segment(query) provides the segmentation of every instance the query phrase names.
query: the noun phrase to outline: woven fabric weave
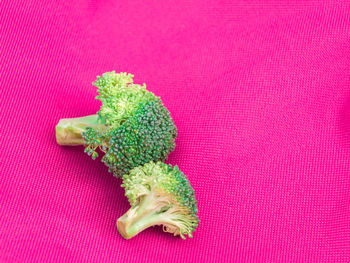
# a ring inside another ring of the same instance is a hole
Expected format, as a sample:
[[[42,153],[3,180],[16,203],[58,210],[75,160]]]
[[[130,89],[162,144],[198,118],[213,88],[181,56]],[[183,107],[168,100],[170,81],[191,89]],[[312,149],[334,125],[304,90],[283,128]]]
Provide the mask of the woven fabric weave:
[[[0,250],[0,262],[350,262],[350,1],[257,0],[187,1],[111,1],[82,0],[74,1],[21,1],[5,0],[0,2]],[[111,70],[134,73],[136,83],[146,83],[149,90],[160,96],[171,113],[178,128],[177,146],[167,162],[179,165],[191,182],[198,199],[200,224],[192,239],[182,240],[162,231],[161,227],[150,228],[127,242],[117,231],[116,220],[130,208],[119,180],[113,177],[102,163],[84,154],[82,147],[60,147],[55,140],[55,126],[60,118],[83,116],[96,113],[101,105],[95,100],[96,90],[91,84],[98,75]]]

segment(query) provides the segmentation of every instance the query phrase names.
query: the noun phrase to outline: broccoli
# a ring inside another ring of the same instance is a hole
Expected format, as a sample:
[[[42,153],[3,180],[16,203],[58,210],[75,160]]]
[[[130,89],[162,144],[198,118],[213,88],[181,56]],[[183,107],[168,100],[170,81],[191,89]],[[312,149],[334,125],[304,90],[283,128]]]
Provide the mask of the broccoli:
[[[98,156],[97,149],[99,148],[104,154],[101,160],[109,167],[109,171],[114,173],[115,176],[120,177],[128,172],[135,167],[142,165],[151,161],[164,161],[167,157],[175,148],[175,139],[177,135],[177,130],[169,112],[162,103],[159,97],[146,90],[145,84],[141,85],[133,84],[133,75],[125,73],[118,74],[114,72],[106,72],[92,84],[97,87],[99,95],[95,98],[103,102],[97,114],[79,118],[61,119],[56,127],[56,138],[59,145],[85,145],[85,152],[95,160]]]
[[[186,234],[192,239],[192,233],[198,225],[199,221],[197,215],[197,202],[195,198],[193,189],[185,175],[181,172],[177,166],[173,167],[169,165],[159,162],[150,162],[142,166],[136,167],[127,174],[123,175],[123,183],[122,185],[125,189],[125,193],[132,208],[117,220],[117,226],[119,231],[124,238],[128,239],[133,237],[148,227],[156,225],[163,225],[163,231],[173,233],[175,236],[180,235],[184,240]]]

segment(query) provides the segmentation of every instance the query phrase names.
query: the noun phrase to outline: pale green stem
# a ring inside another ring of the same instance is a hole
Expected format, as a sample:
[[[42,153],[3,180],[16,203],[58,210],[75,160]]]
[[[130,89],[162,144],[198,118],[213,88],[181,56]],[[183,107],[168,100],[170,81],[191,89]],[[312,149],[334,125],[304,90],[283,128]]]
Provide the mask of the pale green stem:
[[[126,213],[117,220],[117,227],[119,232],[125,239],[129,239],[135,236],[147,228],[151,226],[163,224],[171,224],[166,219],[162,213],[159,213],[159,207],[156,202],[152,195],[148,195],[143,197],[138,205],[129,209]]]
[[[78,145],[84,145],[84,140],[82,136],[82,132],[84,132],[87,127],[98,128],[104,129],[104,124],[99,123],[98,119],[98,115],[94,114],[96,115],[91,115],[83,117],[75,118],[68,118],[60,120],[56,127],[56,139],[58,144],[61,145],[73,146]]]

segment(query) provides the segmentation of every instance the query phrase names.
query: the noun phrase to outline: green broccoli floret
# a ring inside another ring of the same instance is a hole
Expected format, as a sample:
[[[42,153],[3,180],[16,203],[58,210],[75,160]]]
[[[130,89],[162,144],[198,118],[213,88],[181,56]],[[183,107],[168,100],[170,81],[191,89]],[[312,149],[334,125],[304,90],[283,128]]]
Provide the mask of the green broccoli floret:
[[[122,236],[127,239],[131,238],[150,226],[159,225],[163,225],[163,231],[172,233],[181,236],[184,240],[186,235],[192,238],[192,233],[198,225],[199,221],[197,215],[197,202],[195,198],[193,189],[185,175],[181,172],[177,166],[173,167],[169,165],[159,162],[151,162],[133,169],[127,174],[123,175],[123,182],[122,186],[125,188],[125,194],[129,201],[131,208],[121,217],[117,221],[117,227]]]
[[[175,149],[175,139],[177,135],[177,130],[168,110],[164,106],[159,98],[152,93],[146,90],[145,84],[141,85],[133,84],[133,75],[125,73],[116,74],[114,71],[105,73],[92,84],[98,88],[99,96],[95,97],[103,103],[97,114],[79,118],[61,119],[56,127],[56,136],[58,144],[63,145],[85,145],[85,151],[95,159],[99,156],[96,150],[98,148],[106,154],[101,159],[118,178],[129,171],[133,168],[151,161],[165,161],[170,152]]]

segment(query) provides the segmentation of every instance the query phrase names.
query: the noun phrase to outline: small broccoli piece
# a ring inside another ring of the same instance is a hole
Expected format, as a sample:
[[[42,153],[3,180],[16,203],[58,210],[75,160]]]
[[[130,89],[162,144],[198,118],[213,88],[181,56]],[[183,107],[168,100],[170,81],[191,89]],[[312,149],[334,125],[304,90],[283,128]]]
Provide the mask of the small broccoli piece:
[[[117,226],[119,231],[124,238],[128,239],[133,237],[148,227],[156,225],[163,225],[163,231],[173,233],[175,236],[180,235],[184,240],[186,234],[192,239],[192,233],[198,225],[199,221],[197,215],[197,202],[195,198],[193,189],[185,175],[181,172],[177,166],[173,167],[169,165],[159,162],[151,162],[133,169],[127,174],[123,175],[123,183],[122,185],[125,189],[125,193],[132,208],[117,220]]]
[[[99,96],[95,97],[103,103],[97,114],[79,118],[61,119],[56,127],[56,138],[59,145],[85,145],[85,152],[89,154],[94,159],[98,158],[97,147],[106,154],[101,159],[118,178],[129,171],[133,168],[151,161],[164,161],[167,157],[175,148],[175,139],[177,135],[177,130],[168,110],[164,106],[159,98],[152,93],[146,90],[145,84],[139,85],[133,83],[133,75],[124,73],[117,74],[114,71],[105,73],[92,84],[98,88]]]

